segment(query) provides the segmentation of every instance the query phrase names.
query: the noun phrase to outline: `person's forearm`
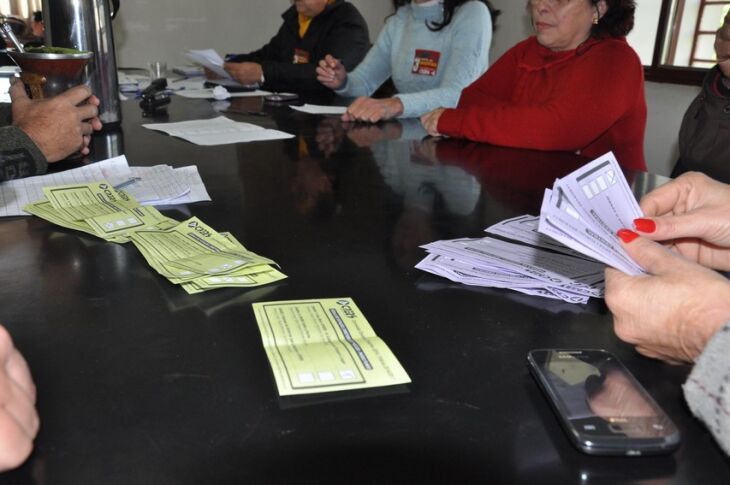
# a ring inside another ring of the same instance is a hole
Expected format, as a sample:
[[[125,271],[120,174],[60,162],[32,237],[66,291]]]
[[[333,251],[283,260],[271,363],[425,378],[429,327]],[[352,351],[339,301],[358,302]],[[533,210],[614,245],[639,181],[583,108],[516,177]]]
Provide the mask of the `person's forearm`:
[[[730,322],[717,332],[709,342],[698,359],[693,370],[683,387],[685,397],[692,412],[705,423],[726,454],[730,455],[730,358],[726,350],[730,347]]]

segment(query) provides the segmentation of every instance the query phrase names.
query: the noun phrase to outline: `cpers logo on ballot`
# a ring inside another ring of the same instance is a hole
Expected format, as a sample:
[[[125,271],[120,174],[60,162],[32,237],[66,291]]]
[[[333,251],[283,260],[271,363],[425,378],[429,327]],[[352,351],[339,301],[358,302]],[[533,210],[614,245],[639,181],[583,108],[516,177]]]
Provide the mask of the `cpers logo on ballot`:
[[[350,301],[343,299],[341,299],[336,302],[341,308],[342,312],[349,318],[352,319],[356,318],[356,314],[354,310],[352,309]]]
[[[209,230],[202,226],[201,224],[194,220],[192,220],[187,224],[189,228],[193,229],[201,235],[205,237],[209,238],[213,235],[212,234]]]
[[[105,196],[112,202],[116,202],[118,198],[125,201],[130,201],[129,196],[124,192],[118,191],[109,185],[105,183],[101,183],[98,185],[99,189],[103,191]]]

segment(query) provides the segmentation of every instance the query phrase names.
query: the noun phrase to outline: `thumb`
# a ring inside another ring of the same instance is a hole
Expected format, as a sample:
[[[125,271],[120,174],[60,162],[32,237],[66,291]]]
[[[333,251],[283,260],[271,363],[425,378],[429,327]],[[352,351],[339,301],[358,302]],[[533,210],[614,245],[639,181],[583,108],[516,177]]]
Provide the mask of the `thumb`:
[[[91,90],[88,86],[83,85],[79,85],[69,89],[61,94],[57,95],[58,98],[66,98],[72,105],[76,106],[87,100],[92,95]]]
[[[627,229],[621,229],[618,233],[622,246],[631,258],[645,270],[652,275],[659,275],[667,273],[675,269],[678,262],[679,258],[666,248],[658,243],[647,238],[641,237],[636,233]]]

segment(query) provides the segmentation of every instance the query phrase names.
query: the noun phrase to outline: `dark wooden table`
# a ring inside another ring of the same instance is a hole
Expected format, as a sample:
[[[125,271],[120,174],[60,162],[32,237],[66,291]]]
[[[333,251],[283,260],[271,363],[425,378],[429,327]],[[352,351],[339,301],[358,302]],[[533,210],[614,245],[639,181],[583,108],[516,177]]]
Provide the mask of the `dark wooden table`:
[[[267,116],[227,115],[298,135],[290,140],[203,148],[141,127],[141,113],[135,102],[125,102],[123,130],[95,137],[95,159],[124,152],[132,165],[196,163],[214,202],[193,204],[166,213],[181,220],[194,214],[218,230],[229,230],[247,247],[279,262],[288,280],[252,290],[227,289],[191,296],[154,273],[133,246],[111,244],[28,217],[0,220],[1,318],[29,362],[38,388],[38,407],[42,423],[34,454],[21,469],[0,476],[0,483],[75,484],[356,483],[610,483],[730,484],[730,463],[704,427],[689,412],[679,389],[689,370],[644,358],[614,337],[610,317],[602,301],[572,305],[500,290],[468,288],[413,269],[423,254],[418,245],[438,239],[481,235],[486,226],[508,217],[537,212],[544,188],[585,161],[576,156],[503,149],[452,140],[423,140],[416,123],[344,126],[336,119],[301,114],[251,98],[233,101],[233,109],[268,112]],[[413,379],[407,389],[279,399],[250,306],[254,301],[352,296]],[[571,446],[525,365],[526,352],[535,347],[603,347],[617,354],[677,423],[685,441],[676,453],[663,457],[605,458],[586,456]],[[208,102],[174,98],[168,118],[158,117],[149,121],[172,121],[215,116]],[[648,174],[631,174],[637,192],[650,189],[657,180]]]

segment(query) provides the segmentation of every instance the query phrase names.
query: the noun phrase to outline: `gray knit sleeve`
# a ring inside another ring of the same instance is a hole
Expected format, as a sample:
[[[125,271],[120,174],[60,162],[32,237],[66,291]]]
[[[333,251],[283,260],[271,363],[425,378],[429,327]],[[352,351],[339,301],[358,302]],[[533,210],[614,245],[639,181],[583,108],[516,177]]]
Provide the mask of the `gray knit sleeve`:
[[[47,160],[40,150],[25,132],[19,128],[11,126],[0,127],[0,181],[8,180],[41,174],[47,170]]]
[[[12,105],[9,103],[0,103],[0,126],[5,126],[11,124],[12,114]]]
[[[717,332],[708,343],[696,363],[688,379],[683,386],[685,397],[693,413],[706,424],[726,454],[730,455],[730,352],[730,322]]]

